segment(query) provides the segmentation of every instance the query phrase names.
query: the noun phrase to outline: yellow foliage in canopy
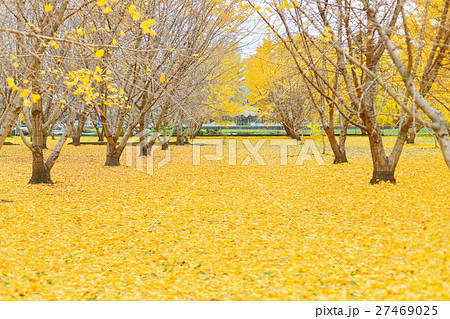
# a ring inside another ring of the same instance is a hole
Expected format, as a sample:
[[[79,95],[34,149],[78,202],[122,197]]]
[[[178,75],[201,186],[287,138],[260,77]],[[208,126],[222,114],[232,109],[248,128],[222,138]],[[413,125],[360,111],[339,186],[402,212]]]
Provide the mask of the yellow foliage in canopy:
[[[241,58],[240,54],[235,49],[225,55],[220,64],[220,66],[214,75],[210,77],[211,83],[208,87],[208,99],[207,103],[211,110],[211,115],[217,123],[221,123],[224,119],[224,117],[232,117],[244,114],[244,111],[249,110],[244,93]]]

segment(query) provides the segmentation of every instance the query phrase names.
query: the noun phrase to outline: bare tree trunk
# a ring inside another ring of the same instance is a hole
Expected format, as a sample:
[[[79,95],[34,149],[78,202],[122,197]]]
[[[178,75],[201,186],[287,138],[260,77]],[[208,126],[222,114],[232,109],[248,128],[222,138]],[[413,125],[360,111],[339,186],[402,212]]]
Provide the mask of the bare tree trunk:
[[[329,105],[328,120],[327,119],[325,113],[322,108],[317,108],[321,117],[322,125],[335,157],[333,163],[334,164],[347,163],[348,161],[345,149],[346,133],[348,125],[348,121],[344,130],[341,131],[341,136],[343,131],[345,131],[345,135],[340,137],[339,143],[337,140],[334,129],[335,129],[333,121],[334,121],[334,109],[333,105]]]
[[[166,134],[166,129],[164,129],[164,135],[161,141],[162,143],[162,150],[168,150],[169,148],[169,143],[172,137],[175,130],[175,128],[172,128],[172,129],[168,136]]]
[[[32,143],[31,148],[33,160],[32,165],[32,176],[29,182],[31,184],[37,184],[44,183],[51,184],[52,182],[50,175],[50,169],[45,164],[43,152],[46,141],[47,133],[43,126],[43,115],[42,99],[31,105],[31,124],[32,129],[31,133]],[[34,76],[33,85],[33,94],[41,94],[40,89],[41,81],[40,76],[38,73],[41,68],[41,63],[39,59],[35,57],[33,69],[37,72]]]
[[[180,120],[180,122],[177,126],[177,136],[176,145],[184,145],[184,141],[183,128],[183,124]]]
[[[1,121],[0,130],[0,151],[4,143],[10,132],[15,120],[16,120],[22,108],[23,107],[16,106],[12,111],[7,114],[3,114],[2,118],[0,120],[3,120]],[[9,110],[5,110],[6,113]]]
[[[51,184],[52,182],[50,174],[50,171],[45,165],[42,147],[38,147],[33,150],[32,154],[33,158],[32,167],[32,176],[29,182],[31,184],[40,184],[42,183]]]
[[[417,134],[422,128],[421,124],[416,127],[411,127],[409,131],[409,135],[406,142],[408,143],[406,144],[414,144],[415,142],[416,136],[417,138]]]
[[[347,163],[348,161],[345,150],[345,143],[343,144],[338,143],[334,130],[334,127],[326,126],[323,127],[335,157],[333,163],[334,164]]]
[[[394,176],[396,166],[386,155],[382,139],[382,133],[381,129],[376,121],[376,117],[370,117],[370,119],[365,121],[368,128],[368,134],[373,165],[373,175],[370,181],[371,184],[377,184],[382,181],[387,182],[396,183],[396,180]]]
[[[105,166],[109,166],[113,167],[116,166],[120,166],[120,162],[121,152],[113,151],[115,152],[108,152],[106,157]]]
[[[83,130],[84,129],[87,118],[86,115],[82,114],[79,116],[78,123],[78,124],[75,130],[73,130],[72,139],[72,144],[75,146],[80,146],[81,144],[81,138]]]
[[[343,159],[345,159],[345,161],[341,161],[340,163],[343,163],[348,162],[346,155],[345,143],[346,143],[348,127],[350,123],[349,121],[345,119],[341,125],[341,129],[339,139],[339,149],[341,154],[343,154]]]
[[[292,127],[291,123],[286,121],[287,120],[282,120],[282,125],[287,135],[293,139],[300,140],[300,136],[299,131]]]
[[[96,130],[96,131],[98,138],[98,142],[103,142],[104,140],[104,131],[103,126],[101,129],[99,128],[97,123],[94,121],[93,120],[93,124]]]
[[[189,129],[189,136],[191,139],[191,140],[195,139],[198,135],[199,134],[202,127],[202,125],[200,124],[192,124],[191,122],[191,125]]]
[[[44,149],[48,149],[47,145],[48,135],[49,135],[47,129],[43,129],[42,132],[42,148]]]
[[[42,111],[38,105],[41,105],[41,101],[39,101],[33,105],[31,113],[32,117],[32,155],[33,159],[32,166],[32,176],[29,182],[31,184],[37,184],[44,183],[51,184],[52,182],[50,175],[50,171],[45,164],[43,151],[44,149],[44,134],[42,126]]]

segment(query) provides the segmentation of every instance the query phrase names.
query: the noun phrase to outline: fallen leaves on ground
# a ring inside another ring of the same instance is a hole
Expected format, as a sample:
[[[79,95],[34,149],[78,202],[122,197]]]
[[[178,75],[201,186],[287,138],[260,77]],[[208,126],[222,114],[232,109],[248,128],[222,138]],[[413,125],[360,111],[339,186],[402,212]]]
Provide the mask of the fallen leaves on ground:
[[[171,146],[171,162],[151,175],[125,166],[110,168],[103,166],[106,147],[97,145],[66,146],[52,173],[54,185],[29,185],[31,156],[18,139],[8,139],[13,145],[4,146],[0,154],[0,300],[327,300],[428,300],[446,300],[450,299],[449,260],[450,176],[439,150],[434,148],[433,138],[419,137],[417,145],[406,145],[397,172],[397,184],[369,185],[371,166],[367,140],[363,137],[350,137],[348,142],[349,164],[333,165],[331,154],[324,155],[326,166],[308,162],[300,166],[294,165],[299,148],[290,147],[287,167],[279,164],[279,148],[266,142],[259,152],[268,164],[262,167],[253,161],[247,166],[239,165],[248,154],[238,140],[238,166],[229,166],[227,146],[223,161],[203,161],[200,166],[192,166],[192,145]],[[213,153],[214,146],[203,146],[202,153]],[[157,161],[165,156],[159,149],[155,157]],[[394,138],[387,138],[387,147],[392,147]]]

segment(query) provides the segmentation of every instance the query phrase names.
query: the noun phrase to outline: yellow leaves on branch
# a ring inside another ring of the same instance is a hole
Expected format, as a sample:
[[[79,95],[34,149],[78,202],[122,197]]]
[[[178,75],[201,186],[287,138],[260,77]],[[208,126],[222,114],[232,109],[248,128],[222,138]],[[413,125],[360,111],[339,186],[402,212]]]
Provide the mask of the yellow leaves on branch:
[[[41,98],[41,95],[37,94],[32,94],[32,101],[33,103],[37,103]]]
[[[150,28],[155,24],[155,20],[151,19],[150,19],[142,22],[140,26],[143,34],[147,34],[147,33],[151,35],[152,36],[156,34],[156,32],[152,29]]]
[[[55,48],[56,50],[59,49],[59,46],[57,42],[53,40],[49,42],[49,45]]]
[[[100,49],[96,51],[95,56],[97,58],[102,58],[104,56],[105,52],[103,49]]]
[[[101,103],[107,106],[113,106],[122,107],[126,100],[124,89],[119,90],[117,84],[113,82],[113,78],[109,77],[112,72],[109,70],[105,71],[97,65],[94,71],[87,69],[82,69],[68,72],[65,76],[65,81],[63,82],[69,90],[72,90],[72,94],[78,96],[84,100],[87,105],[99,104]],[[100,84],[107,83],[107,89],[113,94],[107,94],[107,97],[103,92],[99,92]],[[64,107],[66,101],[61,100],[62,106],[60,107]]]
[[[15,80],[12,78],[7,78],[6,80],[8,85],[12,88],[15,87]]]
[[[163,83],[166,81],[166,77],[165,74],[161,74],[160,78],[160,82]]]
[[[138,12],[136,11],[136,7],[135,5],[131,5],[128,9],[128,14],[129,12],[130,16],[131,14],[134,21],[140,20],[141,16],[140,12]]]
[[[27,89],[23,89],[25,90],[22,90],[19,96],[22,98],[24,98],[28,96],[31,92],[31,91]]]
[[[128,13],[131,14],[135,13],[136,11],[136,7],[135,5],[131,5],[128,9]]]

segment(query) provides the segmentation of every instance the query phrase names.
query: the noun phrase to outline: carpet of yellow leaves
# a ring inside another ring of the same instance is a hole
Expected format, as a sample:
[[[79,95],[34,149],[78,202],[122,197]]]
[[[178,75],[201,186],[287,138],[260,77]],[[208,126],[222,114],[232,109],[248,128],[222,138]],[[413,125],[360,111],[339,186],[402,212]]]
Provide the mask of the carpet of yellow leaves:
[[[201,166],[192,166],[192,146],[172,146],[172,161],[152,176],[124,166],[113,168],[104,167],[105,145],[66,146],[52,174],[55,185],[29,185],[31,156],[17,138],[7,140],[16,144],[4,146],[0,154],[0,300],[334,300],[437,300],[450,300],[450,224],[450,176],[439,150],[434,148],[433,138],[421,137],[416,145],[407,145],[397,171],[397,184],[370,185],[371,164],[366,137],[351,137],[348,142],[349,164],[332,165],[332,155],[325,155],[325,167],[310,163],[295,167],[295,157],[289,157],[289,166],[279,165],[279,147],[265,145],[260,152],[269,165],[228,166],[227,155],[223,161],[203,162]],[[239,141],[238,163],[248,155]],[[394,139],[388,137],[388,145],[392,146]],[[299,151],[292,148],[289,154],[294,155]]]

